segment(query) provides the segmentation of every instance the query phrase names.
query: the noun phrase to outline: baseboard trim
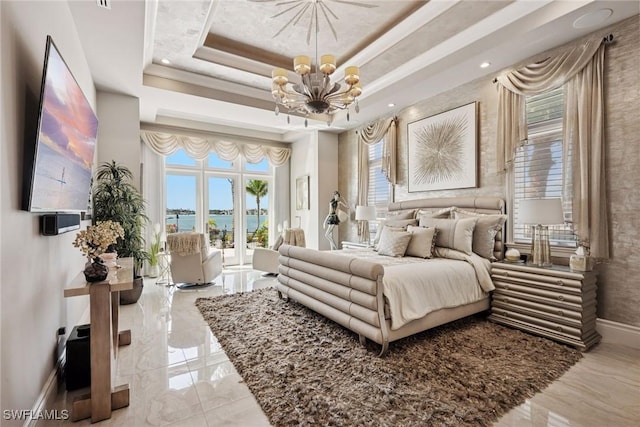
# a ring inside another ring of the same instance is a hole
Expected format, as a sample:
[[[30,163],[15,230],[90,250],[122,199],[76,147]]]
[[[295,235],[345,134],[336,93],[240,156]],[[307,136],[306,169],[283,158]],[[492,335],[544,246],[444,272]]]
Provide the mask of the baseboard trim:
[[[54,368],[49,375],[32,409],[32,414],[38,414],[43,412],[46,408],[47,402],[51,399],[55,399],[58,389],[58,382],[59,378],[62,378],[62,372],[65,362],[65,352],[63,351]],[[22,427],[35,427],[39,420],[35,417],[26,419]]]
[[[602,342],[627,346],[636,349],[640,349],[640,327],[620,323],[604,319],[597,318],[596,321],[596,329],[602,337]]]
[[[63,371],[66,361],[66,337],[65,342],[55,366],[49,375],[32,409],[33,413],[38,414],[46,409],[47,402],[54,401],[57,395],[59,387],[58,381],[63,377]],[[78,324],[89,323],[90,319],[90,310],[88,304],[86,308],[83,312]],[[23,427],[35,427],[37,423],[38,419],[27,419],[23,425]]]

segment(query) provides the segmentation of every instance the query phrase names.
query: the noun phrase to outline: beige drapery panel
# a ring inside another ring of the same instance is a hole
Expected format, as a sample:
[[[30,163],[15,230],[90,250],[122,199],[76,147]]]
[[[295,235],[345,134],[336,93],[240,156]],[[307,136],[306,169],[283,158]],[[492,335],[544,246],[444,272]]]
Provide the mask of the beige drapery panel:
[[[170,134],[158,132],[142,131],[141,135],[142,141],[155,152],[163,156],[169,156],[182,148],[192,157],[199,160],[205,159],[212,151],[224,161],[235,161],[241,154],[251,163],[259,163],[265,156],[274,167],[284,165],[289,159],[292,151],[288,148],[269,146],[220,140],[216,138],[202,138],[191,136]]]
[[[605,49],[602,36],[593,36],[584,42],[569,48],[558,55],[503,74],[497,77],[498,87],[498,169],[502,170],[511,169],[515,151],[527,140],[525,96],[538,94],[565,85],[564,137],[564,164],[567,164],[568,146],[573,150],[572,160],[573,176],[564,186],[573,185],[573,212],[574,226],[580,243],[590,248],[592,256],[596,258],[609,258],[604,165],[604,109],[602,65]]]
[[[370,123],[357,131],[358,137],[358,186],[357,205],[367,205],[368,200],[369,180],[368,146],[375,144],[382,140],[383,145],[382,154],[382,171],[385,176],[392,185],[396,184],[397,131],[397,130],[397,117],[382,119]],[[358,225],[358,235],[363,237],[367,241],[369,237],[368,221],[361,221]]]

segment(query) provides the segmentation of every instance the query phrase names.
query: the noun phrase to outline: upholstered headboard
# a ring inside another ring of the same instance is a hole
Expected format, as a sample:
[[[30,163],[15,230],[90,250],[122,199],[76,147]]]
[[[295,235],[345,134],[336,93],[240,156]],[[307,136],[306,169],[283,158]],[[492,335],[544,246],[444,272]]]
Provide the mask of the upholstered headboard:
[[[506,203],[502,198],[494,197],[448,197],[446,198],[439,198],[417,199],[391,203],[388,208],[388,212],[399,212],[417,209],[430,213],[434,213],[443,209],[451,207],[456,207],[469,211],[482,214],[506,214]],[[497,233],[495,240],[494,251],[494,256],[500,260],[504,258],[504,227],[503,230]]]

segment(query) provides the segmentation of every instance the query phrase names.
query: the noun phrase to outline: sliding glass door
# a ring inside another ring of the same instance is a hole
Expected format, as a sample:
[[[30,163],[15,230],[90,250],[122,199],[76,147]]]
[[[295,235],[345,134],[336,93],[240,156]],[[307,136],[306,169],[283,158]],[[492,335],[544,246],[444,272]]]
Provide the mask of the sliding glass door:
[[[239,262],[237,239],[238,211],[236,208],[237,176],[231,175],[216,175],[208,175],[207,181],[206,202],[207,210],[206,227],[211,247],[217,248],[223,251],[223,264],[228,265],[238,264]]]

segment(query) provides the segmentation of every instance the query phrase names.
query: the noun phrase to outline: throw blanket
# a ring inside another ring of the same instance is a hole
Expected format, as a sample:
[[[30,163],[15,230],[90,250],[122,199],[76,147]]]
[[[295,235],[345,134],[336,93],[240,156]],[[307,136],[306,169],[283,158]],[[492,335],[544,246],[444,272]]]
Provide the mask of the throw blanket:
[[[305,235],[303,229],[297,228],[291,228],[285,230],[284,240],[284,244],[302,247],[306,247]]]
[[[383,287],[384,296],[388,304],[392,331],[397,329],[436,310],[455,307],[476,302],[486,297],[486,292],[494,289],[490,276],[490,262],[474,254],[470,255],[450,249],[436,248],[437,258],[425,259],[410,257],[397,258],[382,256],[370,249],[361,249],[334,251],[333,253],[367,259],[384,266]]]
[[[199,233],[173,233],[167,235],[167,244],[171,253],[175,253],[179,255],[184,256],[200,253],[201,249],[201,241],[202,235]]]

